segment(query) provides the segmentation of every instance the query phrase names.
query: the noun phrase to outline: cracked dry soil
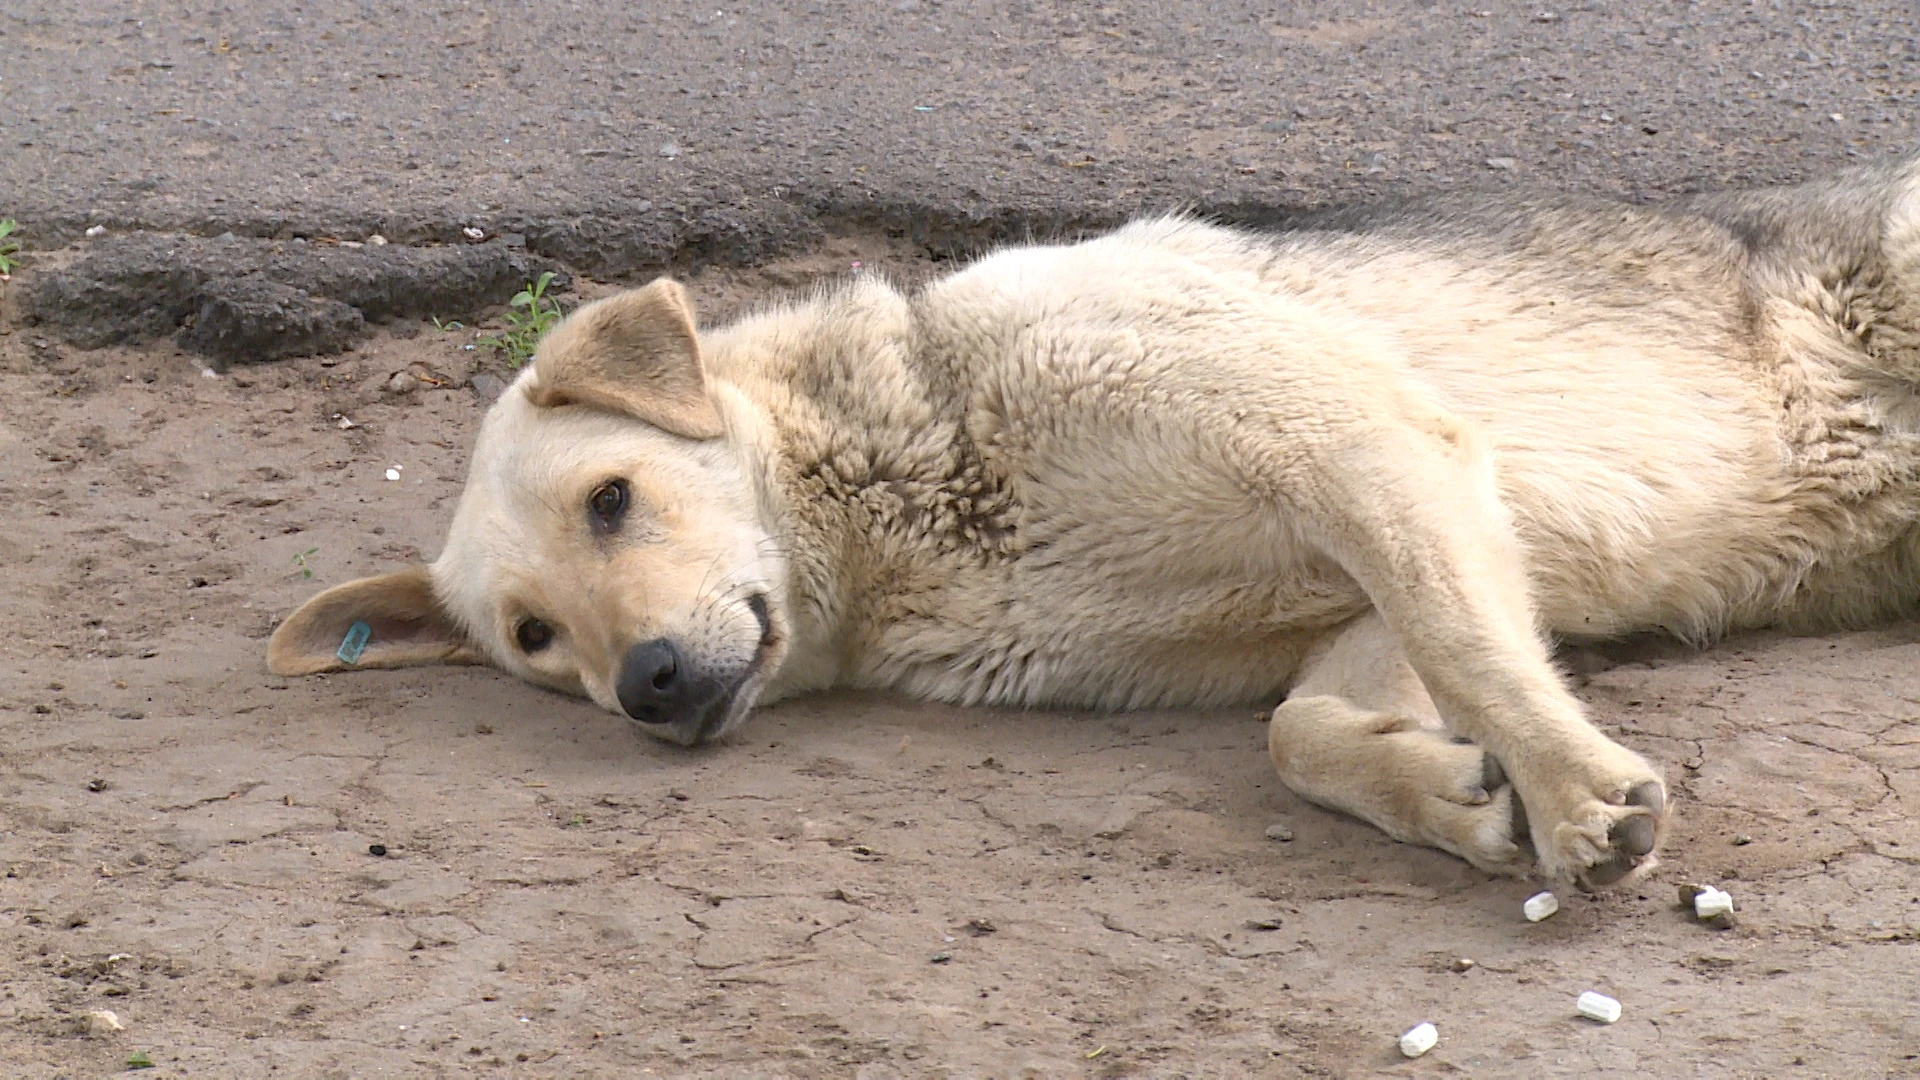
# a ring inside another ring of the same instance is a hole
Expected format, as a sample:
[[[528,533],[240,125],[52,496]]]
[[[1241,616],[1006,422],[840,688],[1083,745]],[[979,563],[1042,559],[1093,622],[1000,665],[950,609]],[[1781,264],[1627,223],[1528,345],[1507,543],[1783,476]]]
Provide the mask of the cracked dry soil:
[[[74,351],[9,318],[0,345],[0,866],[0,1059],[10,1077],[100,1076],[146,1051],[158,1076],[1167,1077],[1509,1076],[1872,1077],[1920,1073],[1920,624],[1805,640],[1748,636],[1702,654],[1653,641],[1569,656],[1597,724],[1662,765],[1682,803],[1664,868],[1637,890],[1581,898],[1537,926],[1520,917],[1528,883],[1498,879],[1298,801],[1274,781],[1256,712],[1111,716],[993,713],[847,694],[767,709],[732,743],[693,753],[661,746],[618,719],[479,667],[276,680],[263,668],[274,618],[319,588],[436,553],[481,408],[466,388],[378,389],[395,370],[459,378],[472,357],[455,338],[395,323],[344,356],[241,368],[215,379],[169,348]],[[901,251],[849,240],[803,260],[694,279],[709,311],[863,260],[920,272]],[[1696,879],[1730,888],[1741,906],[1734,930],[1709,930],[1674,907],[1675,884]],[[1626,1016],[1610,1028],[1574,1018],[1575,995],[1591,988],[1620,999]],[[1438,1049],[1403,1062],[1393,1040],[1422,1019],[1439,1025]],[[126,1031],[88,1036],[87,1013],[114,1010]]]

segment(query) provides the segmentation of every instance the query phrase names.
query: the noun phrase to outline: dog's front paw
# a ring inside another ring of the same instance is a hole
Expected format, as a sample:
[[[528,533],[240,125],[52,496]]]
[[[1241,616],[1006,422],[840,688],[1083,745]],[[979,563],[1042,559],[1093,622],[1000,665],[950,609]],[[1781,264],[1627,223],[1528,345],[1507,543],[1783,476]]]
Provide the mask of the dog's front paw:
[[[1528,822],[1528,831],[1543,873],[1553,880],[1570,882],[1590,892],[1640,876],[1657,864],[1656,852],[1670,819],[1670,805],[1662,779],[1637,755],[1603,739],[1602,746],[1578,755],[1577,761],[1563,763],[1530,785],[1516,776]]]

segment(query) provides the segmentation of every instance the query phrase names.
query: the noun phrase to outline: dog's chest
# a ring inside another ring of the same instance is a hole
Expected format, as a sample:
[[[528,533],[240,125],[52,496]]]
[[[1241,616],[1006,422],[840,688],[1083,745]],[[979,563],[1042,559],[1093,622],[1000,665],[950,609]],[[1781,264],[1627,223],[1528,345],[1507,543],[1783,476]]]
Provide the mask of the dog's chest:
[[[1018,437],[1031,418],[1001,416],[973,430],[1001,429],[1000,439],[954,438],[951,475],[896,477],[846,492],[859,537],[849,579],[851,681],[965,703],[1133,708],[1179,703],[1196,706],[1278,698],[1316,632],[1365,610],[1366,598],[1350,578],[1195,468],[1169,477],[1165,445],[1150,454],[1119,432],[1090,430],[1055,439]]]

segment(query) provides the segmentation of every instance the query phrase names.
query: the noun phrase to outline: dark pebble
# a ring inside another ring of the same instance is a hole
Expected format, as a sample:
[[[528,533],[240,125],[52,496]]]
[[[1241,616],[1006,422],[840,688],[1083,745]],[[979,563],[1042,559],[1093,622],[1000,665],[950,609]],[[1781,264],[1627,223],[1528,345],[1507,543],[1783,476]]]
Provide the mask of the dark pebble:
[[[387,855],[388,851],[385,845],[377,843],[369,845],[368,851],[370,855],[378,857],[383,857]]]

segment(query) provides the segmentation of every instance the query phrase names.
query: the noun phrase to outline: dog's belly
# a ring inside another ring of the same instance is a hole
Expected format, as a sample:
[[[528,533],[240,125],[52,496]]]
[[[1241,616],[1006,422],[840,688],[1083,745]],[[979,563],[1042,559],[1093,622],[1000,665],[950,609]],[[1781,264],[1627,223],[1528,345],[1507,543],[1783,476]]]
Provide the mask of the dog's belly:
[[[854,681],[965,704],[1123,709],[1218,706],[1280,699],[1308,648],[1326,631],[1368,608],[1366,595],[1331,563],[1307,555],[1273,573],[1256,575],[1218,551],[1245,552],[1244,545],[1201,552],[1215,538],[1162,536],[1159,543],[1141,544],[1107,533],[1078,544],[1069,537],[996,567],[956,567],[886,601]]]

